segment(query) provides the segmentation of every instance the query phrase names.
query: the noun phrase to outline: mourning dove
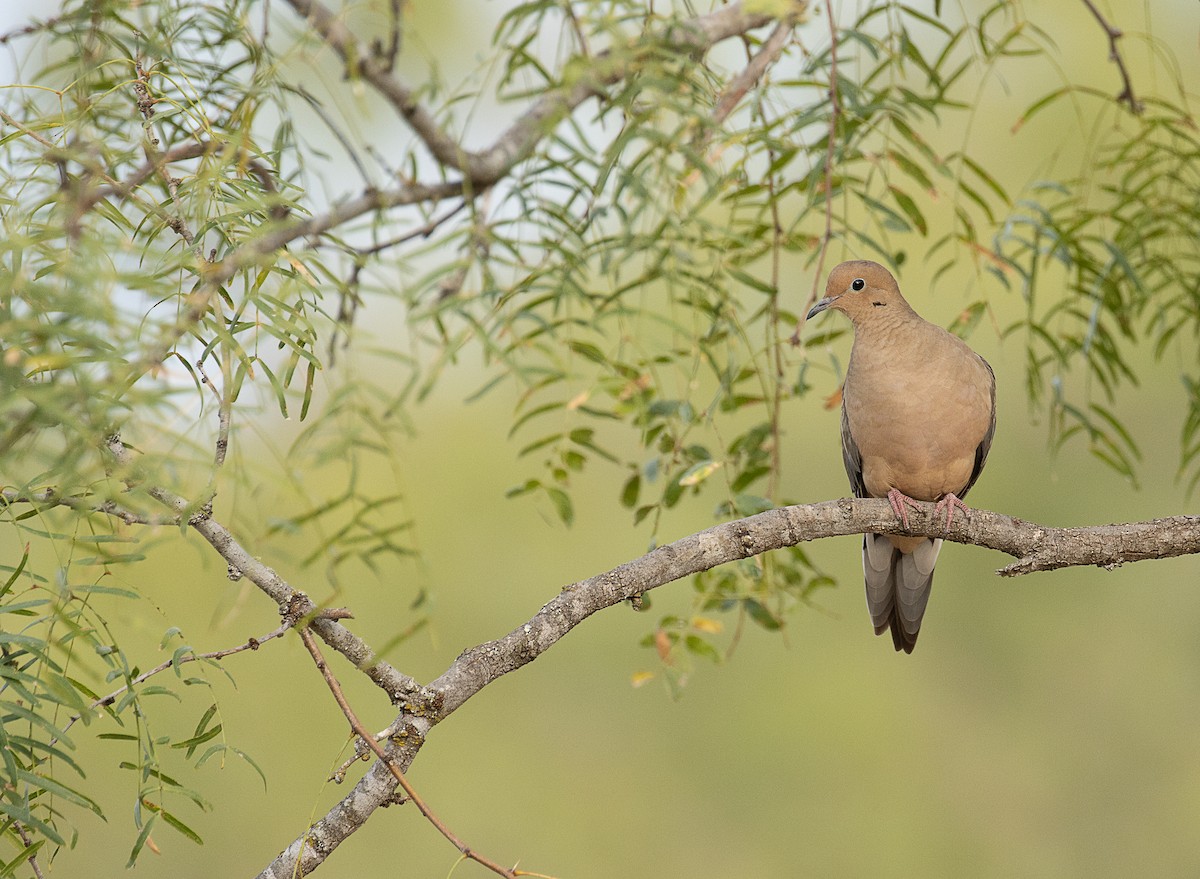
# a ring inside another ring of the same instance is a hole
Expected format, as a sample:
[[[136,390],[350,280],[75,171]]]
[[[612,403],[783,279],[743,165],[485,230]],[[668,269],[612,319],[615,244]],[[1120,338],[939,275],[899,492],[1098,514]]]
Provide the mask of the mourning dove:
[[[937,502],[936,513],[944,510],[948,527],[956,507],[967,512],[963,499],[981,474],[995,431],[995,377],[988,363],[957,337],[918,316],[903,297],[893,276],[882,265],[869,261],[849,261],[836,266],[830,274],[824,297],[807,314],[808,319],[829,308],[844,312],[854,325],[854,340],[843,391],[841,432],[844,464],[856,497],[887,498],[907,529],[907,508],[915,500]],[[864,534],[863,562],[868,606],[877,636],[890,628],[896,651],[913,652],[928,600],[935,563],[943,540],[923,537]]]

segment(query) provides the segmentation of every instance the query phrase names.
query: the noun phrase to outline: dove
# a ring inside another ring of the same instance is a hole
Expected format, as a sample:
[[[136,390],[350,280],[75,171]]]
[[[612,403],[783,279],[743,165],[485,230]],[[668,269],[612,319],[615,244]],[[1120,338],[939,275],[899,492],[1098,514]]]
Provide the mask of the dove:
[[[807,320],[826,310],[842,311],[853,324],[854,340],[843,389],[841,427],[843,460],[855,497],[887,498],[905,528],[909,528],[907,507],[919,508],[913,501],[936,502],[935,514],[945,513],[948,528],[956,510],[969,513],[963,500],[983,470],[995,432],[995,376],[989,364],[958,337],[920,317],[905,300],[893,275],[879,263],[858,260],[841,263],[831,271],[823,298],[811,307]],[[867,534],[863,535],[863,565],[868,607],[877,636],[890,629],[896,651],[913,652],[927,605],[942,540],[916,536]]]

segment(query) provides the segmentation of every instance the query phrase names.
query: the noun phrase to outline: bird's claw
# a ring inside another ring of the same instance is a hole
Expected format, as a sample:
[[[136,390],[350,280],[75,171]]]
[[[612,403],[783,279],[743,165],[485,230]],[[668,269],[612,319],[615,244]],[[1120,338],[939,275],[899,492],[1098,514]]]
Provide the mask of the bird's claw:
[[[948,493],[935,504],[935,516],[939,515],[943,508],[945,508],[946,514],[946,528],[951,526],[954,509],[957,507],[965,514],[969,513],[969,509],[966,504],[953,493]]]
[[[887,498],[893,510],[901,521],[906,531],[910,528],[908,520],[906,507],[911,506],[914,510],[919,510],[920,508],[916,501],[893,487],[887,494]]]
[[[906,530],[910,529],[907,513],[907,507],[911,507],[915,510],[923,509],[919,503],[898,490],[894,488],[889,490],[887,498],[891,506]],[[951,526],[955,507],[965,514],[969,513],[969,509],[966,504],[953,493],[949,493],[936,502],[934,512],[935,517],[939,516],[944,508],[946,515],[946,529]]]

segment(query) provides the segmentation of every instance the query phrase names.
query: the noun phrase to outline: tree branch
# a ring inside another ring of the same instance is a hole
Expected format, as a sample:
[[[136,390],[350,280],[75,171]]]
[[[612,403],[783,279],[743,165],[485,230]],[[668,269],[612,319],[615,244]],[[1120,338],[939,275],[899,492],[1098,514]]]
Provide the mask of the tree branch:
[[[99,501],[86,494],[74,495],[62,495],[50,488],[30,493],[21,493],[11,489],[0,490],[0,509],[19,504],[26,504],[39,508],[51,508],[57,506],[64,506],[76,512],[97,512],[118,519],[126,524],[157,525],[178,524],[178,516],[151,517],[120,507],[111,500]]]
[[[776,509],[714,527],[663,546],[611,570],[565,587],[528,621],[502,637],[465,650],[442,675],[428,685],[439,707],[434,715],[403,711],[393,727],[406,730],[401,766],[406,772],[431,727],[446,718],[487,685],[533,661],[590,615],[665,584],[737,560],[821,538],[862,533],[918,534],[999,550],[1019,560],[997,572],[1009,576],[1076,565],[1096,565],[1110,569],[1125,562],[1200,553],[1200,516],[1181,516],[1137,523],[1071,528],[1046,527],[977,508],[947,528],[930,503],[909,517],[909,531],[902,528],[886,499],[843,499]],[[309,873],[368,819],[373,810],[392,801],[395,782],[387,768],[377,761],[343,800],[311,826],[259,874],[259,879],[276,879]]]
[[[242,244],[216,263],[202,263],[197,270],[202,280],[185,299],[179,318],[163,330],[157,341],[123,369],[129,387],[168,357],[176,344],[202,320],[207,313],[213,296],[240,271],[259,265],[264,259],[295,240],[319,235],[370,212],[423,202],[433,202],[462,195],[463,185],[457,181],[426,185],[413,183],[388,190],[370,190],[339,203],[324,213],[301,220],[291,220],[269,225],[260,235]]]
[[[369,83],[398,111],[440,164],[461,172],[474,189],[491,185],[508,174],[516,164],[531,155],[536,145],[548,135],[555,124],[604,87],[624,80],[632,71],[632,64],[615,58],[609,51],[581,60],[590,72],[580,81],[551,90],[534,102],[490,147],[477,153],[468,150],[438,123],[431,112],[417,101],[412,91],[392,73],[385,59],[378,59],[320,0],[286,0],[305,19],[342,60],[349,72]],[[774,18],[770,15],[744,12],[741,3],[733,3],[709,13],[671,24],[637,41],[643,46],[663,45],[691,54],[701,54],[714,44],[770,23]],[[807,0],[796,0],[794,15],[799,16],[807,6]]]
[[[732,79],[722,92],[715,105],[711,121],[714,126],[719,126],[725,121],[751,88],[757,84],[765,74],[768,67],[776,61],[791,38],[796,19],[790,18],[778,23],[775,29],[742,71]]]
[[[461,173],[464,179],[428,184],[411,182],[389,190],[368,190],[314,217],[270,225],[258,236],[241,245],[213,265],[198,265],[201,281],[186,298],[178,320],[164,329],[159,338],[125,368],[125,382],[130,386],[165,359],[177,343],[203,319],[221,285],[293,241],[322,234],[367,213],[422,202],[434,202],[453,197],[468,198],[506,176],[521,161],[527,158],[558,122],[603,87],[622,81],[633,71],[633,63],[616,60],[607,52],[586,60],[591,74],[575,84],[548,91],[520,115],[492,146],[480,152],[468,151],[436,122],[432,114],[415,100],[413,92],[393,75],[384,60],[377,59],[330,10],[317,0],[286,0],[299,14],[306,18],[352,72],[376,88],[407,121],[438,162]],[[777,20],[770,15],[744,12],[741,3],[734,3],[707,14],[674,23],[640,41],[646,45],[665,45],[683,52],[701,54],[715,44]],[[794,0],[796,17],[807,7],[807,0]]]
[[[1043,526],[977,508],[947,528],[928,503],[923,514],[909,515],[910,530],[902,528],[886,499],[846,499],[776,509],[743,519],[725,523],[658,548],[612,570],[566,587],[529,621],[502,638],[468,649],[429,687],[441,695],[440,721],[489,683],[535,659],[591,614],[667,583],[731,562],[816,539],[862,533],[917,534],[999,550],[1019,559],[997,572],[1004,577],[1071,566],[1090,565],[1112,568],[1125,562],[1200,553],[1200,516],[1183,516],[1131,524],[1065,528]]]
[[[388,694],[393,703],[410,707],[427,705],[431,698],[414,679],[400,672],[388,663],[378,659],[368,645],[337,621],[322,615],[322,610],[304,593],[291,587],[277,572],[257,559],[236,541],[231,532],[213,518],[207,505],[198,511],[185,499],[159,487],[145,489],[151,497],[179,515],[217,551],[232,569],[241,573],[276,603],[285,619],[293,624],[302,619],[311,619],[309,626],[332,648],[340,653]],[[118,437],[112,437],[107,445],[110,452],[129,474],[136,472],[136,460]]]
[[[26,851],[33,851],[25,857],[36,879],[46,879],[37,857],[37,851],[24,825],[20,821],[12,820],[12,824],[18,836]]]

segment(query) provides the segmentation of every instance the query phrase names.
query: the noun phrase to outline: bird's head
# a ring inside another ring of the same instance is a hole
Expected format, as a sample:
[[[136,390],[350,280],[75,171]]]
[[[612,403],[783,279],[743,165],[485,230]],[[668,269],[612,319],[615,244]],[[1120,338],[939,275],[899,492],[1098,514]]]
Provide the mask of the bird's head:
[[[908,310],[907,302],[903,299],[896,281],[890,272],[880,264],[864,260],[842,262],[831,271],[827,284],[824,297],[815,304],[807,314],[807,320],[830,308],[842,311],[856,324],[870,315],[880,315],[879,309]]]

